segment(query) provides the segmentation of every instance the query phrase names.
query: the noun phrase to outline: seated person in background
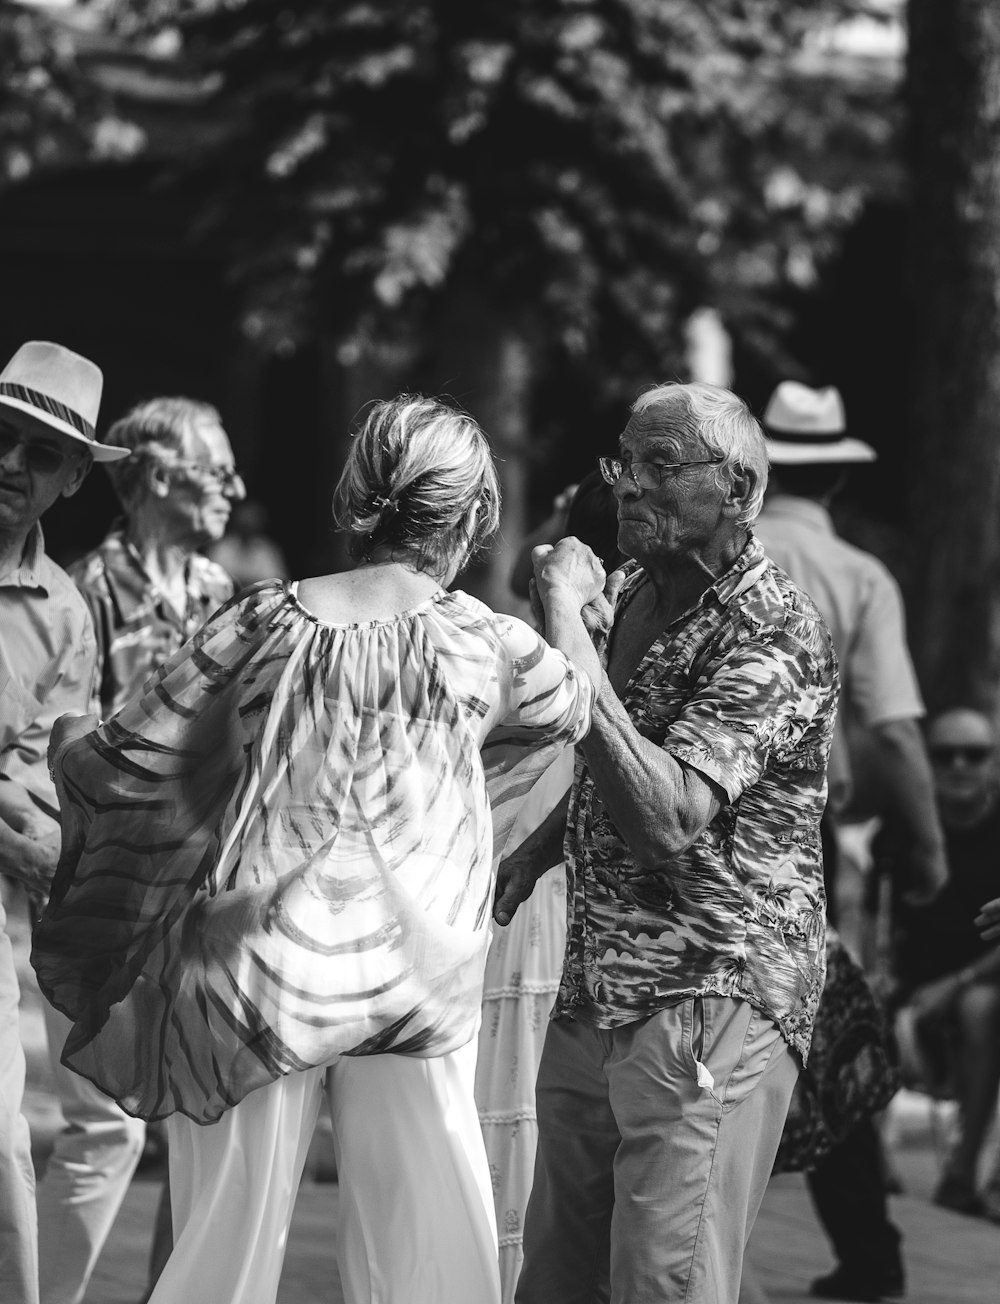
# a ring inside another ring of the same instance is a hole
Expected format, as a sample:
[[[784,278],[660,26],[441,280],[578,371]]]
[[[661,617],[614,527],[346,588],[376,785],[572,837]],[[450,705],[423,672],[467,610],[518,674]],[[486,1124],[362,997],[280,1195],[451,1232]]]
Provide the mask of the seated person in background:
[[[977,1170],[983,1143],[996,1111],[1000,1077],[1000,938],[994,929],[992,939],[978,932],[975,919],[984,902],[1000,890],[1000,864],[996,855],[1000,836],[1000,772],[997,765],[997,736],[990,719],[976,710],[960,707],[937,714],[928,725],[928,744],[934,772],[937,803],[945,834],[950,879],[930,905],[914,906],[903,902],[895,885],[906,881],[909,841],[890,823],[876,836],[875,875],[888,874],[893,885],[892,914],[894,965],[899,997],[912,1011],[919,1042],[928,1049],[939,1044],[959,1106],[959,1132],[934,1195],[935,1203],[967,1214],[983,1214],[1000,1223],[1000,1172],[994,1175],[981,1195],[977,1189]]]

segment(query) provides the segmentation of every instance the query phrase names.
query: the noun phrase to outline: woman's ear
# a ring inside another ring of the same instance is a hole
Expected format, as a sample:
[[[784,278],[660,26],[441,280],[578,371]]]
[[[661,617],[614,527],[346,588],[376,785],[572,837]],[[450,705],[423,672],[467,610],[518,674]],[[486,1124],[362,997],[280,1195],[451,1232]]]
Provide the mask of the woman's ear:
[[[471,542],[475,532],[477,519],[481,504],[478,498],[470,507],[465,516],[463,524],[463,531],[466,539]]]
[[[153,497],[164,498],[170,493],[170,470],[167,464],[154,457],[147,459],[145,470],[145,481],[148,494]]]

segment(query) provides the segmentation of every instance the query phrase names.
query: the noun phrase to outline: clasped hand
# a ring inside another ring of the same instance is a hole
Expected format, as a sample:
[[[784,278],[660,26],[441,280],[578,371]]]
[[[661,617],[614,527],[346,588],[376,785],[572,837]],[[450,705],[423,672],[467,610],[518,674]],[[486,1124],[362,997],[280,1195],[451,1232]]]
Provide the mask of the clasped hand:
[[[592,549],[574,536],[567,536],[553,545],[539,545],[532,550],[534,577],[531,583],[532,612],[541,629],[545,627],[545,612],[549,605],[564,596],[580,610],[590,633],[609,629],[612,619],[614,595],[621,580],[620,573],[614,572],[610,581],[601,562]]]

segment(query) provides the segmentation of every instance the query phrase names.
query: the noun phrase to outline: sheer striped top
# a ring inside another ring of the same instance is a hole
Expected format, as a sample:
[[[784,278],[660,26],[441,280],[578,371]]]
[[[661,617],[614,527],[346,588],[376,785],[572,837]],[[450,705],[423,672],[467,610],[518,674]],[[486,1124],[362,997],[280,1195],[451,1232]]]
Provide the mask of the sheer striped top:
[[[466,594],[441,592],[394,619],[347,625],[324,624],[300,605],[293,584],[258,584],[221,608],[115,717],[103,724],[66,717],[54,737],[51,758],[63,812],[64,850],[49,904],[35,934],[32,959],[44,993],[75,1022],[63,1059],[136,1115],[152,1119],[178,1111],[209,1122],[253,1089],[291,1071],[324,1063],[337,1054],[405,1053],[432,1057],[461,1045],[475,1034],[490,927],[494,848],[502,846],[520,799],[561,747],[580,738],[588,728],[594,688],[523,622],[496,614]]]

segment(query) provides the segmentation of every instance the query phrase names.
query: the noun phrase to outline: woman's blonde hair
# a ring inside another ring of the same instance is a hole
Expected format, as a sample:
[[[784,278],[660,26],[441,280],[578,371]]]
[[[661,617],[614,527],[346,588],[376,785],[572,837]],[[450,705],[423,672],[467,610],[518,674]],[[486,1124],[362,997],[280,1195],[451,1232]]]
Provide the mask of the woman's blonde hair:
[[[420,569],[441,575],[457,562],[460,568],[495,534],[499,526],[500,492],[493,457],[484,432],[472,417],[444,400],[405,393],[393,399],[374,402],[353,439],[348,458],[334,494],[333,509],[336,523],[350,534],[351,556],[368,559],[380,546],[411,557]],[[472,507],[477,508],[470,528],[468,521]]]

